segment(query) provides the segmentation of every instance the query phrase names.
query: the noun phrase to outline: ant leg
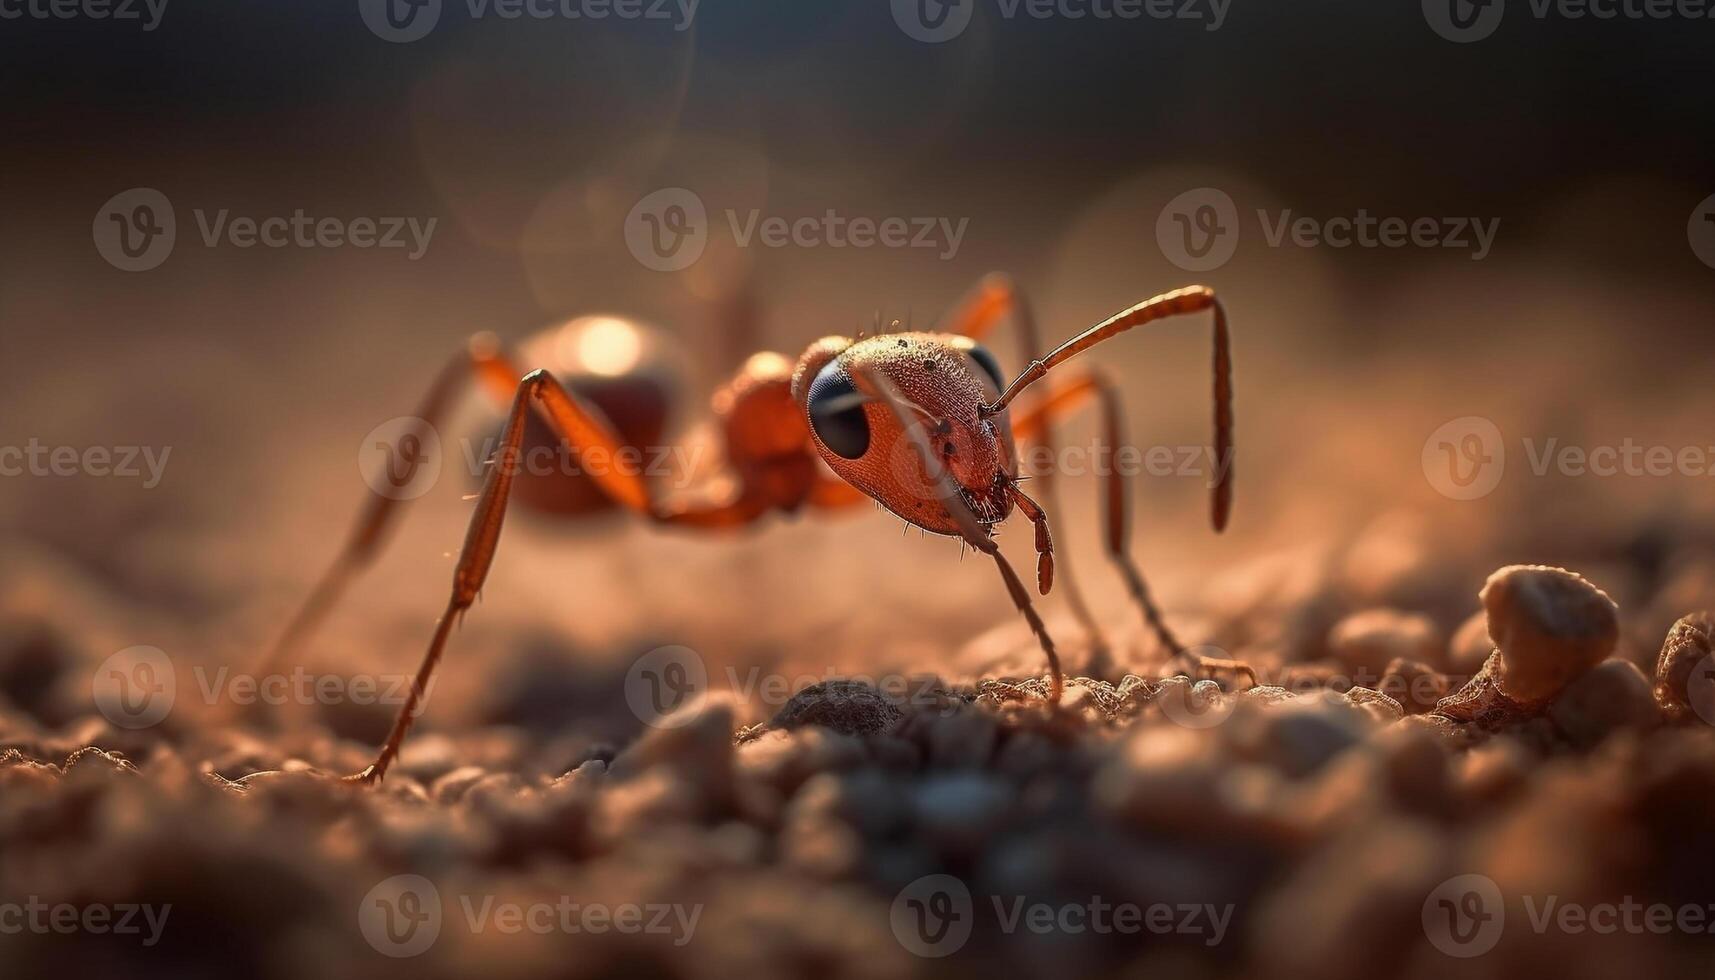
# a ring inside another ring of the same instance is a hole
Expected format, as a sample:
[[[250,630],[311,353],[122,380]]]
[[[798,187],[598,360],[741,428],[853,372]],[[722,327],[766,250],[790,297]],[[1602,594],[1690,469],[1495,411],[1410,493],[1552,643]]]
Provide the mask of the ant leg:
[[[1032,603],[1029,592],[988,532],[961,497],[948,472],[926,439],[921,422],[907,406],[903,397],[886,378],[874,373],[858,370],[858,374],[888,405],[897,418],[922,463],[942,505],[958,526],[963,540],[972,547],[994,559],[1014,605],[1023,616],[1037,639],[1047,659],[1051,675],[1048,703],[1058,707],[1064,688],[1064,676],[1058,655],[1052,640]]]
[[[1022,391],[1048,373],[1055,366],[1100,343],[1140,325],[1171,316],[1213,310],[1213,385],[1215,448],[1219,476],[1211,492],[1211,523],[1217,532],[1225,529],[1231,510],[1233,469],[1233,421],[1230,341],[1225,311],[1211,288],[1204,286],[1190,286],[1151,298],[1092,327],[1054,349],[1044,358],[1033,360],[992,405],[983,406],[982,413],[989,416],[1003,410]]]
[[[1022,288],[1007,275],[996,273],[985,276],[944,319],[945,326],[937,329],[979,340],[986,336],[1003,320],[1010,318],[1018,335],[1020,350],[1027,364],[1040,357],[1042,346],[1033,310]],[[1109,645],[1088,605],[1069,560],[1063,564],[1059,575],[1068,606],[1084,631],[1091,649],[1090,672],[1098,676],[1112,672]],[[1050,464],[1042,473],[1034,473],[1044,508],[1050,513],[1061,514],[1056,468],[1057,448],[1052,428],[1045,420],[1037,435],[1037,444],[1043,447]]]
[[[494,559],[521,451],[526,413],[534,408],[561,439],[580,449],[604,447],[612,454],[622,445],[602,413],[570,392],[546,371],[535,370],[519,381],[499,449],[483,485],[454,574],[452,592],[406,700],[373,763],[347,780],[366,784],[380,781],[394,759],[420,707],[428,682],[442,657],[453,624],[470,608],[483,586]],[[763,509],[748,499],[707,509],[669,509],[657,505],[641,475],[622,467],[607,467],[590,474],[612,498],[655,522],[696,526],[730,526],[753,519]]]
[[[1041,506],[1014,485],[1008,490],[1015,504],[1032,523],[1035,534],[1035,547],[1038,557],[1038,593],[1044,595],[1048,594],[1053,584],[1055,571],[1054,546],[1047,515]]]
[[[1246,676],[1254,687],[1258,682],[1250,666],[1237,661],[1204,657],[1185,646],[1167,624],[1130,552],[1132,535],[1131,506],[1126,479],[1115,464],[1114,453],[1124,441],[1124,412],[1118,388],[1102,373],[1093,369],[1079,371],[1070,382],[1056,388],[1050,396],[1033,411],[1019,416],[1014,423],[1016,437],[1026,439],[1051,419],[1078,410],[1093,395],[1101,400],[1101,442],[1098,447],[1097,472],[1103,477],[1100,490],[1102,520],[1107,553],[1121,573],[1146,622],[1173,659],[1187,659],[1197,671],[1229,670]]]
[[[404,501],[373,493],[364,506],[346,544],[290,620],[256,669],[256,677],[274,673],[327,615],[356,574],[375,560]],[[491,334],[476,334],[439,374],[414,415],[415,426],[411,433],[420,438],[439,424],[465,380],[474,377],[486,391],[496,395],[504,407],[517,385],[520,373]],[[414,476],[421,457],[407,459],[407,480]]]

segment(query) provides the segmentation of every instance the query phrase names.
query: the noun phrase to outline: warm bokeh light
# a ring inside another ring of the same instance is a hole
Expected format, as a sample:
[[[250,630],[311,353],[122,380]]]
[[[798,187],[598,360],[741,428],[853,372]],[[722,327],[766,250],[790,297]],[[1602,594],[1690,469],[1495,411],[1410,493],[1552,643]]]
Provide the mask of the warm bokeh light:
[[[564,362],[569,370],[584,370],[597,375],[615,377],[623,375],[637,365],[643,353],[644,337],[636,327],[627,321],[610,317],[588,317],[575,320],[560,328],[559,343]]]

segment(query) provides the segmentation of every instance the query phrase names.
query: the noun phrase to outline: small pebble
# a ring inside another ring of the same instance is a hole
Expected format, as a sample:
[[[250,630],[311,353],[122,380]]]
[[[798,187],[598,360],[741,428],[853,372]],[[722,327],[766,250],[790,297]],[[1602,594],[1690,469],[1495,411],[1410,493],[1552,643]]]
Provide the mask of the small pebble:
[[[1399,703],[1406,715],[1426,714],[1435,708],[1436,704],[1450,692],[1450,679],[1425,663],[1401,658],[1390,662],[1384,672],[1378,689]]]
[[[1556,726],[1575,744],[1586,747],[1594,745],[1613,732],[1620,730],[1647,730],[1660,722],[1661,713],[1652,693],[1650,681],[1637,666],[1627,661],[1611,659],[1599,664],[1574,681],[1557,697],[1548,714]]]
[[[1546,706],[1546,702],[1520,702],[1508,697],[1500,688],[1495,679],[1501,670],[1502,652],[1494,651],[1483,668],[1461,688],[1437,703],[1434,714],[1459,722],[1473,723],[1485,731],[1491,731],[1529,718]]]
[[[434,801],[444,805],[456,802],[472,787],[488,775],[488,771],[478,766],[463,766],[454,769],[435,780],[430,790],[430,794]]]
[[[1342,695],[1348,702],[1361,710],[1375,721],[1386,724],[1401,719],[1405,713],[1400,703],[1390,696],[1368,687],[1353,687]]]
[[[1715,617],[1708,613],[1699,613],[1679,619],[1665,638],[1656,666],[1653,696],[1669,719],[1677,722],[1698,720],[1715,726],[1715,632]]]
[[[1610,597],[1585,579],[1567,570],[1545,566],[1508,566],[1492,574],[1479,595],[1487,614],[1489,635],[1503,656],[1493,680],[1508,697],[1526,703],[1550,699],[1570,681],[1612,654],[1618,641],[1618,608]]]
[[[903,713],[893,699],[871,685],[851,680],[830,680],[807,687],[795,694],[767,724],[768,728],[792,729],[808,725],[818,725],[846,735],[874,735],[889,731],[903,718]]]
[[[1439,663],[1443,658],[1444,646],[1435,624],[1427,616],[1388,609],[1373,609],[1352,614],[1336,624],[1330,632],[1328,644],[1331,652],[1352,675],[1355,683],[1370,687],[1381,677],[1389,663],[1397,659]]]
[[[1233,714],[1225,726],[1235,753],[1251,760],[1267,764],[1291,777],[1301,778],[1315,771],[1360,741],[1366,732],[1365,711],[1347,700],[1344,694],[1319,694],[1301,697],[1268,710]]]
[[[731,698],[705,694],[694,699],[667,716],[656,721],[638,740],[618,754],[612,761],[610,772],[617,780],[631,778],[655,766],[668,766],[696,777],[712,777],[729,769],[733,752],[732,739],[735,711]]]

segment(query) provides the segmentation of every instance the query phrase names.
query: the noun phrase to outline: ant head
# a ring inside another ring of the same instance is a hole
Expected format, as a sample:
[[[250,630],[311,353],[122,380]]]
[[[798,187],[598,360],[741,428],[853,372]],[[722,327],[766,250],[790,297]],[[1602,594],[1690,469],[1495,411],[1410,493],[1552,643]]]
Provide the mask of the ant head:
[[[793,376],[793,394],[808,421],[816,451],[836,474],[908,522],[937,533],[957,535],[960,529],[942,504],[935,485],[894,410],[864,380],[866,376],[884,377],[905,399],[925,439],[980,521],[993,525],[1010,515],[1017,472],[1015,450],[1007,412],[984,416],[980,406],[997,398],[1005,381],[993,355],[966,336],[909,331],[856,340],[831,336],[815,343],[801,356]]]

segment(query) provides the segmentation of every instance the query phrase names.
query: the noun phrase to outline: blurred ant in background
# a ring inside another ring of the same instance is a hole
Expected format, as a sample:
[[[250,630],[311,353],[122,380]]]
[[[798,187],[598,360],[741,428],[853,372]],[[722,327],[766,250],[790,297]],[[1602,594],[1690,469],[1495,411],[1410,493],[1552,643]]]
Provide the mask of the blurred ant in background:
[[[1096,397],[1102,408],[1099,464],[1105,548],[1163,648],[1202,667],[1249,671],[1240,664],[1197,657],[1168,628],[1129,552],[1130,506],[1124,477],[1111,463],[1124,434],[1118,388],[1094,368],[1073,369],[1057,386],[1013,415],[1009,408],[1020,394],[1063,362],[1132,328],[1174,315],[1213,312],[1214,430],[1218,478],[1212,489],[1211,520],[1216,532],[1225,529],[1231,504],[1233,422],[1230,345],[1225,311],[1210,288],[1195,285],[1162,294],[1116,314],[1041,356],[1033,317],[1020,291],[1004,276],[986,278],[934,329],[818,339],[795,359],[773,351],[753,354],[711,400],[736,488],[722,500],[664,499],[641,474],[623,466],[591,467],[582,475],[520,473],[519,459],[539,446],[603,453],[609,460],[658,442],[670,407],[671,387],[646,355],[651,333],[625,320],[586,317],[534,338],[514,358],[490,334],[476,336],[436,379],[401,443],[430,434],[469,379],[509,410],[454,572],[452,592],[405,702],[374,762],[349,780],[368,784],[381,780],[400,748],[454,624],[475,601],[491,566],[510,499],[542,512],[573,517],[617,505],[654,524],[706,529],[741,528],[773,511],[838,510],[871,500],[927,532],[955,537],[994,559],[1011,599],[1040,643],[1050,669],[1049,704],[1058,705],[1065,684],[1060,659],[1027,589],[992,538],[996,527],[1016,509],[1034,525],[1038,592],[1048,594],[1056,573],[1048,510],[1020,489],[1017,441],[1053,447],[1051,425]],[[356,572],[373,560],[401,500],[377,493],[368,501],[345,548],[283,632],[260,674],[280,665],[325,615]],[[1006,319],[1016,324],[1029,363],[1010,383],[981,340]],[[1105,648],[1094,618],[1069,577],[1070,605],[1097,651]],[[1052,466],[1042,475],[1043,499],[1054,506]]]

